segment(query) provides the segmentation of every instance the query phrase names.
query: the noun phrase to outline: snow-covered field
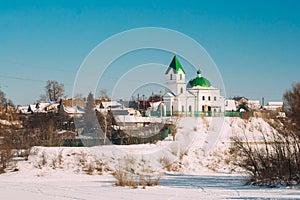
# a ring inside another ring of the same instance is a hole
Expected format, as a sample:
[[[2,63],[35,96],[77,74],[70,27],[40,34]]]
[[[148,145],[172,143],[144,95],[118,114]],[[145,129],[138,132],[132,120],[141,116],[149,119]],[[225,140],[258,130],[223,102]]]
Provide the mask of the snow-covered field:
[[[118,187],[114,186],[114,179],[111,175],[99,176],[79,175],[62,172],[57,172],[54,174],[42,177],[30,176],[26,176],[16,173],[7,174],[1,176],[0,189],[1,199],[9,200],[10,199],[28,199],[32,200],[51,199],[141,199],[145,200],[156,199],[182,200],[187,199],[262,199],[266,198],[277,199],[300,199],[300,188],[260,188],[252,186],[243,186],[243,177],[236,175],[222,175],[218,174],[210,175],[166,175],[162,177],[160,186],[152,187],[132,189],[127,187]]]
[[[231,165],[230,156],[226,152],[230,144],[230,137],[236,135],[244,136],[245,134],[254,140],[259,140],[262,131],[269,134],[273,131],[269,125],[261,119],[252,119],[247,122],[238,118],[219,118],[215,119],[209,118],[182,118],[178,123],[179,130],[175,141],[163,141],[152,144],[121,146],[105,146],[86,148],[56,148],[36,147],[32,148],[28,161],[19,161],[15,163],[19,171],[11,172],[0,175],[0,193],[1,199],[138,199],[248,199],[262,199],[266,198],[277,199],[300,199],[300,187],[295,186],[291,188],[284,187],[272,188],[249,186],[244,186],[244,177]],[[160,177],[160,186],[133,189],[128,187],[116,187],[114,177],[110,174],[119,167],[134,174],[149,173]],[[166,163],[173,163],[170,168]]]

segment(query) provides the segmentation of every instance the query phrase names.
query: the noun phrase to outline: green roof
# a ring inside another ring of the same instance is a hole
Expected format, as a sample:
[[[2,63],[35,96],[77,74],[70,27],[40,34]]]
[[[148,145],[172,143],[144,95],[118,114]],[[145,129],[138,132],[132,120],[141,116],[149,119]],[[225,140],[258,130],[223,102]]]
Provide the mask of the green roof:
[[[197,77],[189,81],[187,87],[190,88],[197,86],[206,87],[211,87],[211,84],[206,78],[202,77]]]
[[[180,68],[182,70],[185,75],[185,72],[181,64],[177,58],[175,54],[171,62],[167,71],[166,70],[166,74],[168,73],[170,69],[173,69],[175,72],[177,74]]]
[[[197,71],[197,77],[189,81],[187,87],[190,88],[197,86],[206,87],[211,87],[211,83],[205,78],[201,76],[201,71],[199,68]]]

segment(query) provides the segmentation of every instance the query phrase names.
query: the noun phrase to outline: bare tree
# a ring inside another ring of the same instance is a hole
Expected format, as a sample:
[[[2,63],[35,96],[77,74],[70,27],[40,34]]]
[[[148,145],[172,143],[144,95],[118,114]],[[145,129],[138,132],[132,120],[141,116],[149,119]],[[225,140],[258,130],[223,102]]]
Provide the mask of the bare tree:
[[[0,105],[5,106],[7,104],[7,100],[5,96],[5,94],[1,89],[0,91]]]
[[[47,96],[45,94],[41,94],[43,95],[40,95],[40,97],[38,101],[43,102],[47,101]]]
[[[46,90],[46,95],[50,101],[58,101],[59,98],[63,97],[64,93],[64,84],[58,82],[54,80],[48,80],[47,83],[46,88],[45,86]]]
[[[100,92],[101,98],[108,98],[107,91],[106,89],[102,89]]]
[[[293,85],[291,90],[287,90],[284,94],[283,99],[284,99],[285,111],[287,115],[292,121],[298,125],[300,125],[300,86],[300,82],[297,83]]]
[[[248,184],[263,185],[272,185],[270,186],[281,184],[291,185],[300,183],[300,146],[299,142],[300,136],[300,127],[299,129],[300,121],[300,83],[298,83],[293,85],[292,89],[285,92],[283,96],[285,104],[285,110],[287,114],[287,118],[278,118],[268,119],[267,122],[274,128],[271,134],[268,134],[261,129],[262,141],[258,140],[253,142],[249,142],[247,136],[244,131],[244,137],[241,138],[237,137],[232,138],[233,142],[230,151],[232,157],[233,155],[234,164],[240,167],[250,174]]]

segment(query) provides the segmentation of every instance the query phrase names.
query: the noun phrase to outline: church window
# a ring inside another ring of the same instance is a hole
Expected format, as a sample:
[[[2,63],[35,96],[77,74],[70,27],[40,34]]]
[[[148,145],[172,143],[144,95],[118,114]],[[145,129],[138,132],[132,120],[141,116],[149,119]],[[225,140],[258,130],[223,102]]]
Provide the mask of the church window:
[[[205,110],[205,106],[203,104],[202,109],[203,112]]]
[[[189,105],[189,112],[192,112],[192,107],[193,106]]]
[[[217,99],[216,95],[214,98],[214,101],[218,100]]]
[[[182,112],[184,112],[184,106],[182,106]]]
[[[180,80],[182,80],[182,74],[180,74]]]
[[[210,95],[209,97],[208,95],[208,101],[212,100],[211,99]]]
[[[172,80],[172,74],[170,74],[170,80]]]
[[[181,86],[180,92],[183,93],[183,88]]]
[[[205,96],[202,96],[202,100],[205,100]]]

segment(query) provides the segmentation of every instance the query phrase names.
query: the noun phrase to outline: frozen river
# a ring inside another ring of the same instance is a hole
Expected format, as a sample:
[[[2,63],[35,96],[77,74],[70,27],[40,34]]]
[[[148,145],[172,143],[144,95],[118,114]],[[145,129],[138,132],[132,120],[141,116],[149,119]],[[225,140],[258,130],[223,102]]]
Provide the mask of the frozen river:
[[[10,199],[28,199],[32,200],[37,199],[78,199],[82,200],[87,199],[140,199],[144,200],[157,199],[171,200],[198,199],[300,199],[300,186],[291,188],[284,187],[278,188],[272,188],[249,186],[244,186],[244,182],[243,177],[239,176],[225,175],[205,175],[201,176],[187,175],[168,175],[161,177],[160,186],[134,189],[123,187],[114,187],[114,179],[111,175],[101,176],[75,175],[62,172],[50,175],[33,176],[15,173],[4,174],[0,176],[0,189],[1,199],[9,200]]]

